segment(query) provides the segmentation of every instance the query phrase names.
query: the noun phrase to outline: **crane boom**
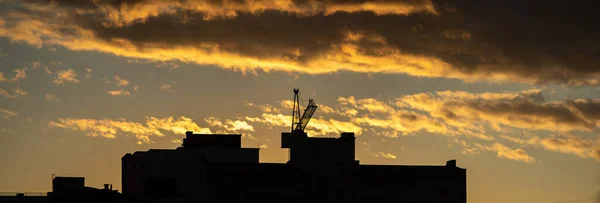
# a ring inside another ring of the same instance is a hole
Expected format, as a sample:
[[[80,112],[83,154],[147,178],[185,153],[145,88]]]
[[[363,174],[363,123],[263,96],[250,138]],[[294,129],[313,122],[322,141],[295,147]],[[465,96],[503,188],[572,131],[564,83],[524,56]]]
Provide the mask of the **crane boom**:
[[[300,101],[301,101],[299,93],[299,89],[294,89],[294,102],[292,120],[292,129],[291,127],[292,132],[297,131],[304,131],[305,128],[315,112],[317,108],[317,106],[313,99],[309,99],[309,103],[302,115],[302,117],[300,117],[301,112]]]
[[[297,125],[297,129],[295,130],[301,130],[303,131],[306,127],[308,123],[312,117],[317,108],[317,106],[313,99],[309,99],[309,103],[304,112],[301,119],[300,120],[300,125]]]

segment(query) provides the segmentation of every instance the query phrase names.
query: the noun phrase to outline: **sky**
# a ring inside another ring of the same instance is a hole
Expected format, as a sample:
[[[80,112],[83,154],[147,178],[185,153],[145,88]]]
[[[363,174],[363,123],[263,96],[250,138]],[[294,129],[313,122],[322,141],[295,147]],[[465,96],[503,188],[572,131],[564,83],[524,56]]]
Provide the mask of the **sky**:
[[[288,152],[280,148],[280,132],[289,131],[291,123],[293,88],[299,88],[303,100],[314,99],[319,107],[306,129],[311,137],[336,137],[342,132],[356,132],[356,158],[364,164],[409,165],[444,165],[447,160],[456,159],[459,167],[467,169],[468,203],[545,203],[565,201],[600,202],[600,60],[600,28],[594,19],[598,19],[597,3],[592,1],[485,1],[463,0],[442,1],[416,0],[387,1],[331,0],[218,0],[204,1],[120,0],[74,1],[0,0],[0,192],[50,192],[52,174],[63,176],[85,176],[87,186],[99,187],[108,182],[120,191],[120,159],[124,154],[151,149],[172,149],[180,146],[186,130],[202,133],[241,133],[243,147],[260,148],[260,162],[286,162]]]

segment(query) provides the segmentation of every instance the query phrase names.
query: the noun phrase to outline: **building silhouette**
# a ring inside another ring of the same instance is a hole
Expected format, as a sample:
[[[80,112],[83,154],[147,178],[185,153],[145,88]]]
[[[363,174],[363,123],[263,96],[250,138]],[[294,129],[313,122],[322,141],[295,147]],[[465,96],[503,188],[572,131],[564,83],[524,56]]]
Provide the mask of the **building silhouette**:
[[[25,202],[52,203],[74,202],[113,203],[205,202],[211,203],[260,202],[342,202],[346,203],[363,202],[434,203],[466,203],[466,169],[458,168],[455,160],[448,161],[446,165],[432,166],[392,165],[361,165],[354,155],[355,133],[343,133],[337,138],[324,138],[310,137],[302,131],[282,132],[281,146],[289,149],[289,161],[285,163],[259,163],[259,148],[241,148],[241,134],[194,134],[188,131],[181,147],[174,149],[167,149],[140,151],[122,157],[122,193],[112,189],[112,185],[106,183],[103,189],[94,188],[85,186],[85,177],[54,177],[52,181],[52,192],[35,194],[29,193],[0,194],[0,203],[21,203]]]
[[[200,134],[187,133],[180,148],[168,150],[152,150],[127,154],[122,159],[122,186],[124,196],[133,199],[157,202],[325,202],[350,202],[449,203],[466,203],[466,170],[456,166],[456,160],[451,160],[441,166],[362,165],[355,158],[355,133],[343,133],[337,138],[324,138],[310,137],[302,131],[282,132],[281,147],[289,149],[289,161],[285,163],[259,163],[258,156],[259,148],[241,148],[241,134],[228,135]]]
[[[131,199],[132,201],[127,200],[123,195],[116,190],[112,190],[112,184],[105,184],[103,189],[94,188],[85,186],[85,177],[53,177],[52,182],[52,192],[42,193],[16,193],[12,194],[8,193],[0,194],[0,203],[58,203],[75,202],[98,203],[118,203],[135,202],[135,199]]]
[[[312,98],[302,114],[300,106],[301,101],[298,89],[294,89],[294,101],[291,131],[281,133],[281,147],[289,150],[289,160],[285,163],[259,163],[259,148],[242,148],[241,141],[242,134],[195,134],[188,130],[181,146],[175,149],[154,149],[125,154],[122,158],[122,194],[112,189],[112,185],[106,183],[103,189],[86,187],[84,177],[53,177],[53,191],[42,197],[34,197],[18,194],[10,196],[0,195],[0,203],[9,202],[90,202],[97,203],[114,202],[157,203],[161,202],[236,203],[257,202],[266,203],[273,202],[356,203],[360,202],[379,203],[467,203],[466,170],[458,167],[455,160],[447,161],[446,165],[430,166],[394,165],[362,165],[355,158],[355,133],[341,133],[340,137],[333,138],[310,137],[303,131],[318,107]]]

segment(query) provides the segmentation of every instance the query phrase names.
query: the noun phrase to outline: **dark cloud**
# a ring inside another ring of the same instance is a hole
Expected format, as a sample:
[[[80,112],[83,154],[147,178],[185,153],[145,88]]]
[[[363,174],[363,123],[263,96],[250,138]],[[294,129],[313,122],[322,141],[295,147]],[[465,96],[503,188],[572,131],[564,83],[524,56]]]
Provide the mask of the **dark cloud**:
[[[327,72],[307,64],[316,61],[335,61],[327,69],[332,71],[343,70],[362,72],[380,72],[401,73],[418,76],[458,78],[468,81],[511,81],[533,83],[555,83],[575,86],[600,84],[600,64],[596,59],[600,54],[600,47],[590,45],[599,43],[600,30],[593,19],[600,17],[594,9],[600,4],[592,1],[414,1],[314,1],[296,0],[289,4],[275,4],[267,0],[263,5],[241,1],[203,1],[203,5],[195,1],[57,1],[58,8],[73,9],[79,12],[67,12],[67,17],[63,19],[73,23],[82,30],[92,32],[95,40],[110,44],[117,40],[135,45],[131,50],[142,52],[149,49],[162,48],[193,47],[205,53],[225,53],[261,61],[261,65],[274,60],[289,62],[282,70],[315,73]],[[357,35],[356,39],[348,41],[351,35]],[[381,65],[380,59],[389,60]]]
[[[463,92],[456,92],[446,91],[433,94],[418,94],[405,96],[398,99],[397,105],[403,107],[409,107],[427,112],[434,117],[443,119],[447,123],[471,123],[486,122],[496,126],[504,125],[517,128],[541,130],[565,132],[574,131],[590,131],[600,128],[600,117],[592,113],[600,110],[600,100],[582,99],[578,100],[556,101],[548,101],[544,99],[542,94],[538,91],[525,92],[517,94],[511,93],[501,94],[497,93],[475,94]]]
[[[146,44],[157,44],[167,46],[179,46],[207,44],[218,44],[222,50],[249,56],[265,58],[274,57],[282,57],[286,50],[300,49],[308,57],[316,55],[330,48],[331,44],[338,43],[343,39],[343,35],[339,20],[328,18],[300,18],[294,15],[277,11],[267,11],[257,15],[245,13],[241,14],[236,18],[210,21],[192,17],[194,20],[182,22],[183,16],[163,15],[148,18],[146,22],[124,27],[115,27],[107,28],[99,24],[86,27],[95,32],[100,39],[109,40],[116,38],[124,38],[142,47]],[[322,26],[314,26],[318,23]]]

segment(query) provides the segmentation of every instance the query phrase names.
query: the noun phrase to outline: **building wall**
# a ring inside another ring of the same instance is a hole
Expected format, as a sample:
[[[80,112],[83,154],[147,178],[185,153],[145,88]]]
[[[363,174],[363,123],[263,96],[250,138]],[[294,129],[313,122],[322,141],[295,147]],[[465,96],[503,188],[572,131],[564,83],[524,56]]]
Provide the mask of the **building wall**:
[[[360,166],[364,169],[360,169],[354,184],[358,186],[356,188],[359,199],[378,198],[384,199],[388,202],[397,202],[408,203],[412,202],[427,203],[466,203],[466,170],[461,168],[446,166]]]
[[[204,202],[388,202],[411,203],[466,203],[466,170],[456,167],[455,161],[450,161],[444,166],[405,166],[359,165],[355,158],[355,139],[352,133],[344,134],[339,138],[290,137],[288,132],[286,140],[282,139],[282,145],[291,149],[291,160],[286,164],[277,164],[259,163],[258,156],[259,149],[229,148],[180,148],[173,150],[150,150],[146,152],[138,152],[123,157],[123,191],[126,196],[146,197],[175,188],[175,192],[178,198],[197,200]],[[164,178],[162,184],[163,188],[151,193],[147,192],[148,180],[158,180],[153,178]]]
[[[213,171],[209,173],[210,179],[209,183],[215,188],[215,202],[331,202],[357,202],[438,203],[466,203],[466,171],[460,168],[444,166],[360,166],[356,165],[354,169],[347,169],[348,173],[340,173],[324,175],[307,174],[305,171],[286,164],[276,165],[272,164],[242,165],[231,163],[218,166],[208,165]]]
[[[165,187],[175,187],[177,195],[190,196],[199,195],[197,191],[205,191],[206,187],[205,183],[206,179],[205,175],[206,171],[206,162],[228,162],[251,163],[258,163],[258,149],[247,149],[241,148],[237,149],[221,148],[193,149],[179,148],[175,150],[152,150],[145,152],[137,152],[129,156],[124,156],[122,166],[123,169],[122,174],[124,182],[123,187],[123,193],[127,196],[140,197],[157,194],[148,194],[146,186],[152,181],[158,181],[152,178],[162,178],[164,183],[169,183],[165,179],[174,179],[175,186],[165,185]]]

